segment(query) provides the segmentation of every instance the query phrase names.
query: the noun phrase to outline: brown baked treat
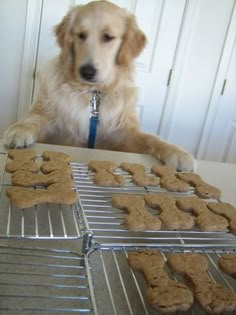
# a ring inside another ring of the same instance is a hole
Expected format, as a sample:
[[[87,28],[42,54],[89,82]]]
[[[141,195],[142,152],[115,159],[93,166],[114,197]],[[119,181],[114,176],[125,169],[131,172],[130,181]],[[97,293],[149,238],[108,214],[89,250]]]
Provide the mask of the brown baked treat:
[[[195,196],[191,196],[189,197],[180,197],[176,198],[176,203],[178,207],[182,210],[187,211],[191,211],[197,216],[196,221],[196,223],[202,231],[226,231],[229,224],[227,220],[221,216],[215,214],[207,208],[207,203],[203,200]]]
[[[124,184],[124,180],[123,176],[114,174],[115,168],[116,170],[116,165],[114,162],[110,161],[90,161],[88,165],[88,168],[94,172],[95,172],[94,179],[94,183],[98,185],[105,186],[115,186],[113,187],[121,186]]]
[[[230,254],[232,255],[223,255],[219,258],[218,263],[219,266],[222,271],[228,274],[234,278],[236,278],[236,255]]]
[[[29,171],[22,171],[20,170],[13,173],[12,178],[12,185],[27,187],[38,186],[48,186],[52,184],[61,183],[65,183],[63,184],[67,187],[73,188],[73,182],[71,176],[71,171],[67,168],[64,169],[58,170],[45,175],[46,174],[40,174],[38,173],[36,174]]]
[[[221,191],[217,188],[204,182],[201,177],[197,174],[193,173],[177,173],[177,177],[182,180],[186,182],[195,188],[195,193],[201,198],[206,198],[204,199],[210,198],[214,198],[219,199],[221,196]]]
[[[28,162],[34,160],[37,156],[36,152],[34,150],[26,149],[13,149],[8,151],[8,157],[15,161],[21,161]]]
[[[132,180],[135,185],[140,186],[158,186],[160,182],[160,179],[156,177],[152,176],[146,174],[145,169],[145,168],[143,165],[135,163],[129,163],[123,162],[120,167],[125,171],[129,172],[132,176]]]
[[[94,177],[94,183],[98,185],[106,186],[110,186],[117,187],[124,185],[124,180],[123,176],[117,175],[114,174],[109,172],[106,170],[101,170],[95,174]]]
[[[145,208],[144,196],[131,195],[127,194],[117,194],[112,197],[112,206],[116,208],[121,209],[127,212],[128,214],[124,220],[123,224],[129,229],[133,231],[155,230],[159,230],[161,227],[161,221],[156,217],[149,213]]]
[[[40,166],[36,163],[32,161],[27,162],[23,161],[14,161],[13,159],[13,161],[6,163],[5,168],[6,172],[13,173],[19,170],[32,172],[35,173],[39,172],[40,168]]]
[[[229,228],[232,233],[235,234],[236,234],[236,208],[231,205],[232,204],[221,202],[209,202],[207,205],[207,206],[210,210],[216,214],[220,215],[224,217],[228,220],[229,224]]]
[[[137,252],[129,253],[128,258],[128,262],[130,267],[140,272],[144,275],[148,287],[147,292],[147,298],[149,303],[158,311],[162,313],[174,312],[179,311],[184,311],[190,308],[193,302],[193,296],[191,292],[186,285],[175,281],[171,280],[167,274],[164,270],[164,259],[158,251],[147,251],[143,252]]]
[[[148,206],[152,208],[158,209],[161,213],[160,213],[159,217],[162,222],[163,226],[169,229],[190,229],[194,224],[194,217],[189,214],[185,213],[177,208],[175,204],[175,198],[168,194],[160,193],[158,194],[154,193],[150,193],[146,195],[145,196],[145,200]]]
[[[202,255],[193,253],[188,253],[182,254],[169,254],[167,262],[169,267],[175,272],[179,273],[185,277],[188,284],[192,287],[195,299],[202,306],[206,312],[213,314],[220,313],[226,311],[234,311],[236,308],[236,294],[229,289],[215,282],[211,278],[208,273],[208,263],[207,258]]]
[[[26,208],[31,207],[37,204],[48,203],[58,203],[71,205],[77,202],[77,193],[68,188],[63,184],[52,184],[46,189],[37,189],[21,187],[10,187],[6,189],[6,193],[9,198],[14,206],[21,208]]]
[[[6,172],[13,173],[18,170],[28,170],[31,172],[35,172],[35,173],[39,171],[39,165],[37,164],[33,161],[37,156],[36,152],[34,150],[24,149],[13,149],[8,151],[8,157],[12,159],[14,161],[7,162],[5,168]]]
[[[42,173],[47,174],[51,173],[51,172],[67,168],[72,173],[70,165],[68,163],[61,161],[43,161],[43,162],[40,168]]]
[[[45,151],[44,151],[42,155],[43,160],[46,161],[58,161],[66,163],[69,163],[71,160],[70,156],[62,152]]]
[[[88,167],[91,171],[96,172],[100,171],[101,170],[106,170],[112,173],[114,172],[116,168],[116,164],[114,162],[110,161],[91,161],[88,163]]]
[[[151,172],[161,178],[160,182],[160,186],[168,190],[168,191],[177,192],[185,192],[189,190],[190,186],[185,182],[181,180],[176,177],[176,170],[174,167],[166,165],[155,165],[151,167]]]

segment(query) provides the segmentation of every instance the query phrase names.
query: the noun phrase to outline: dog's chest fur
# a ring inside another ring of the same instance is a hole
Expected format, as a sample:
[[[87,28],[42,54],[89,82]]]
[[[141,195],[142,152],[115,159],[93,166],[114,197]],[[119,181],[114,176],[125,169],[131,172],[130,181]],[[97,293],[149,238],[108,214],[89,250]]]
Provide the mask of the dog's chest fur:
[[[54,135],[58,137],[58,133],[63,134],[63,143],[68,137],[67,143],[72,145],[87,146],[87,143],[89,131],[91,107],[90,102],[93,93],[87,89],[83,90],[80,85],[73,84],[64,80],[63,77],[63,73],[59,71],[56,62],[48,68],[45,78],[41,78],[41,91],[43,88],[45,98],[43,102],[43,109],[46,115],[51,118],[50,131],[50,135]],[[103,92],[101,92],[101,98],[99,110],[99,121],[96,139],[96,143],[107,141],[112,141],[113,132],[121,127],[119,122],[122,121],[121,116],[127,103],[127,97],[124,89],[120,88],[118,90],[114,90]]]

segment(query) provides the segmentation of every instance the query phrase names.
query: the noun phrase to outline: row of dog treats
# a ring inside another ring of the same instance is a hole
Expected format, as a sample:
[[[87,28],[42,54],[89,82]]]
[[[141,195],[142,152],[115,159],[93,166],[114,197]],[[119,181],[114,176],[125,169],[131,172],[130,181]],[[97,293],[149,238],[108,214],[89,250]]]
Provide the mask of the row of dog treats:
[[[194,301],[198,302],[203,309],[208,313],[217,314],[229,311],[236,311],[236,293],[230,289],[212,280],[208,272],[208,261],[205,255],[194,253],[189,253],[167,254],[167,262],[159,251],[152,250],[148,250],[143,252],[133,252],[128,254],[128,263],[130,267],[144,275],[147,285],[147,289],[146,294],[148,302],[158,311],[164,313],[188,310],[192,305]],[[225,255],[220,257],[218,264],[221,270],[235,277],[236,273],[236,255]],[[183,276],[185,283],[177,281],[171,279],[166,271],[168,268],[170,272]]]
[[[121,169],[131,174],[133,183],[138,186],[160,186],[171,192],[187,192],[192,186],[194,189],[196,194],[201,198],[212,198],[219,199],[221,196],[221,191],[217,188],[204,182],[198,174],[191,172],[176,172],[175,167],[164,165],[155,165],[151,167],[151,175],[146,174],[144,165],[133,163],[122,162],[120,166]],[[94,183],[98,185],[107,186],[123,186],[125,182],[124,177],[115,173],[117,166],[113,161],[91,161],[88,165],[89,170],[94,171]]]

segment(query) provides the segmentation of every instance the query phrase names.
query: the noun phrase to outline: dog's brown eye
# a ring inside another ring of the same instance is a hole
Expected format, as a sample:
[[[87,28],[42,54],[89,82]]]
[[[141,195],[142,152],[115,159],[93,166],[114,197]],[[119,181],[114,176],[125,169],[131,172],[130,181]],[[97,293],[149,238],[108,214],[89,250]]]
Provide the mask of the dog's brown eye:
[[[77,34],[78,38],[82,40],[83,41],[87,38],[87,34],[85,32],[81,32]]]
[[[106,33],[103,35],[103,40],[104,42],[108,42],[112,41],[115,37],[110,35]]]

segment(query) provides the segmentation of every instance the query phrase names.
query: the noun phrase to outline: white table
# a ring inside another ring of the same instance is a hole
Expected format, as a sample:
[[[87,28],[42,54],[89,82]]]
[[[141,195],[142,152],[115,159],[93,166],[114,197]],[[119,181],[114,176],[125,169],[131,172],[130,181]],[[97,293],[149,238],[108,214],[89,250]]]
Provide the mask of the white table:
[[[152,166],[157,162],[155,158],[147,155],[130,153],[108,151],[102,150],[80,148],[72,147],[60,146],[41,144],[36,144],[33,148],[40,153],[44,150],[62,151],[72,156],[72,159],[79,162],[85,163],[91,160],[110,160],[115,162],[118,164],[125,161],[129,162],[145,164],[143,165],[148,166]],[[236,207],[236,164],[224,163],[209,161],[204,161],[196,160],[196,172],[208,183],[214,185],[219,188],[222,192],[222,201],[228,202],[234,204]],[[6,151],[0,139],[0,151]]]

